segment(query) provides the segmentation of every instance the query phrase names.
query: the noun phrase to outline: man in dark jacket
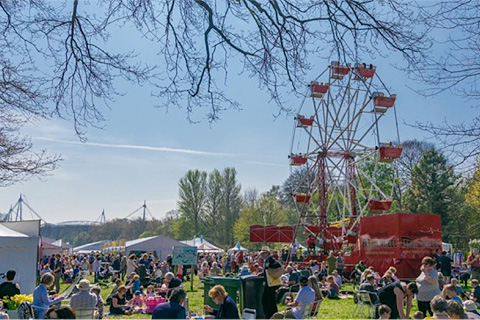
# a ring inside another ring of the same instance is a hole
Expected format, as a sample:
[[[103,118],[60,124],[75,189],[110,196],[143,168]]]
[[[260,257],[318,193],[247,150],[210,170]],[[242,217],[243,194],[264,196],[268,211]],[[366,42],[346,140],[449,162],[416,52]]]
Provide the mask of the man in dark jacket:
[[[170,298],[169,302],[159,304],[154,310],[152,315],[152,319],[186,319],[186,309],[182,305],[185,300],[186,296],[186,291],[180,288],[176,288],[178,289],[174,289]]]

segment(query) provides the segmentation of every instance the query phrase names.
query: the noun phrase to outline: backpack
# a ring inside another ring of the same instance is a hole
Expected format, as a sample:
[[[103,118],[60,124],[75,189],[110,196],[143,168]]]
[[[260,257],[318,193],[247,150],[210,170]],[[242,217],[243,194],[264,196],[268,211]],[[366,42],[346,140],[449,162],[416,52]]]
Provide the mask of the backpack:
[[[34,311],[31,303],[25,301],[20,304],[17,309],[18,319],[34,319]]]

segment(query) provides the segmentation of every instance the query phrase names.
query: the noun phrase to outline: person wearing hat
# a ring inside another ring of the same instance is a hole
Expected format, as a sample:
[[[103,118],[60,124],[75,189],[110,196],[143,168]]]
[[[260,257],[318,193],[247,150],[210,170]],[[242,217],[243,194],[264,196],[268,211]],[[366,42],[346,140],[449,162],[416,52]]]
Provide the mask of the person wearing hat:
[[[86,279],[81,279],[77,286],[76,286],[79,292],[71,297],[70,305],[74,310],[77,315],[77,318],[83,318],[82,314],[85,314],[85,318],[91,318],[93,310],[97,309],[96,308],[97,302],[97,296],[90,292],[90,282]]]
[[[265,318],[268,319],[270,318],[278,311],[276,301],[276,292],[280,284],[271,286],[270,287],[268,283],[267,276],[268,269],[277,269],[282,267],[280,263],[274,259],[272,255],[270,255],[270,250],[267,246],[263,246],[260,252],[260,255],[264,262],[263,274],[264,278],[264,290],[262,296],[262,304]]]
[[[470,300],[466,300],[463,304],[465,312],[466,315],[468,319],[480,319],[480,314],[477,310],[477,306],[476,306],[475,302],[474,302]]]
[[[287,303],[287,306],[292,308],[282,312],[276,312],[270,319],[286,319],[284,318],[293,319],[302,319],[304,315],[304,310],[306,305],[312,304],[315,300],[315,292],[312,288],[308,286],[308,276],[302,276],[299,281],[300,289],[295,299],[295,301]]]

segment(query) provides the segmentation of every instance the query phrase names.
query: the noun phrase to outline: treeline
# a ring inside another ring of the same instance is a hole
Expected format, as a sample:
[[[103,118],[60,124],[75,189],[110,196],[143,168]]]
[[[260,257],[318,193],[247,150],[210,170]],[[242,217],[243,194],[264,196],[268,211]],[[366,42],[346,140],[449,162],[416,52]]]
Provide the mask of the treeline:
[[[243,190],[237,179],[237,171],[233,168],[226,168],[222,171],[214,170],[209,173],[197,170],[190,170],[180,180],[178,184],[179,195],[177,209],[167,213],[163,219],[150,221],[116,219],[99,226],[79,227],[75,230],[68,228],[46,227],[41,230],[43,234],[56,239],[61,238],[75,245],[98,240],[132,239],[156,235],[163,235],[180,240],[191,239],[195,236],[201,236],[217,245],[227,248],[239,241],[253,250],[261,245],[249,243],[249,228],[251,224],[270,225],[293,225],[297,222],[298,216],[292,200],[291,193],[305,174],[301,169],[294,171],[281,186],[273,186],[268,192],[260,193],[254,189]],[[393,190],[393,202],[390,212],[435,213],[442,216],[442,229],[444,241],[453,243],[455,248],[467,250],[469,240],[480,238],[480,170],[478,165],[473,173],[455,171],[450,159],[431,143],[413,140],[402,143],[404,148],[402,157],[398,162],[399,178],[394,181],[391,176],[394,172],[391,166],[382,164],[377,172],[376,184]],[[366,162],[362,170],[368,172],[373,163]]]

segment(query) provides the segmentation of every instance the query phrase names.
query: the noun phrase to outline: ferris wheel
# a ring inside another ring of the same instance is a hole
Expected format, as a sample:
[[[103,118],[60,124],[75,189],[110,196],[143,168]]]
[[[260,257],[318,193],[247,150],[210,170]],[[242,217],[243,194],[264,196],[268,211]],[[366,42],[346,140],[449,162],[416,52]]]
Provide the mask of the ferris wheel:
[[[400,157],[402,152],[395,109],[396,95],[390,93],[379,77],[375,66],[362,64],[350,65],[342,65],[337,62],[334,62],[314,81],[310,85],[309,93],[301,105],[295,120],[290,157],[291,170],[296,170],[300,177],[293,193],[293,199],[299,216],[297,230],[304,226],[306,233],[313,234],[322,243],[330,242],[333,246],[344,241],[347,236],[356,236],[358,229],[358,218],[369,214],[380,213],[390,210],[396,177],[394,161]],[[379,123],[388,118],[388,131],[397,136],[394,143],[382,140]]]

